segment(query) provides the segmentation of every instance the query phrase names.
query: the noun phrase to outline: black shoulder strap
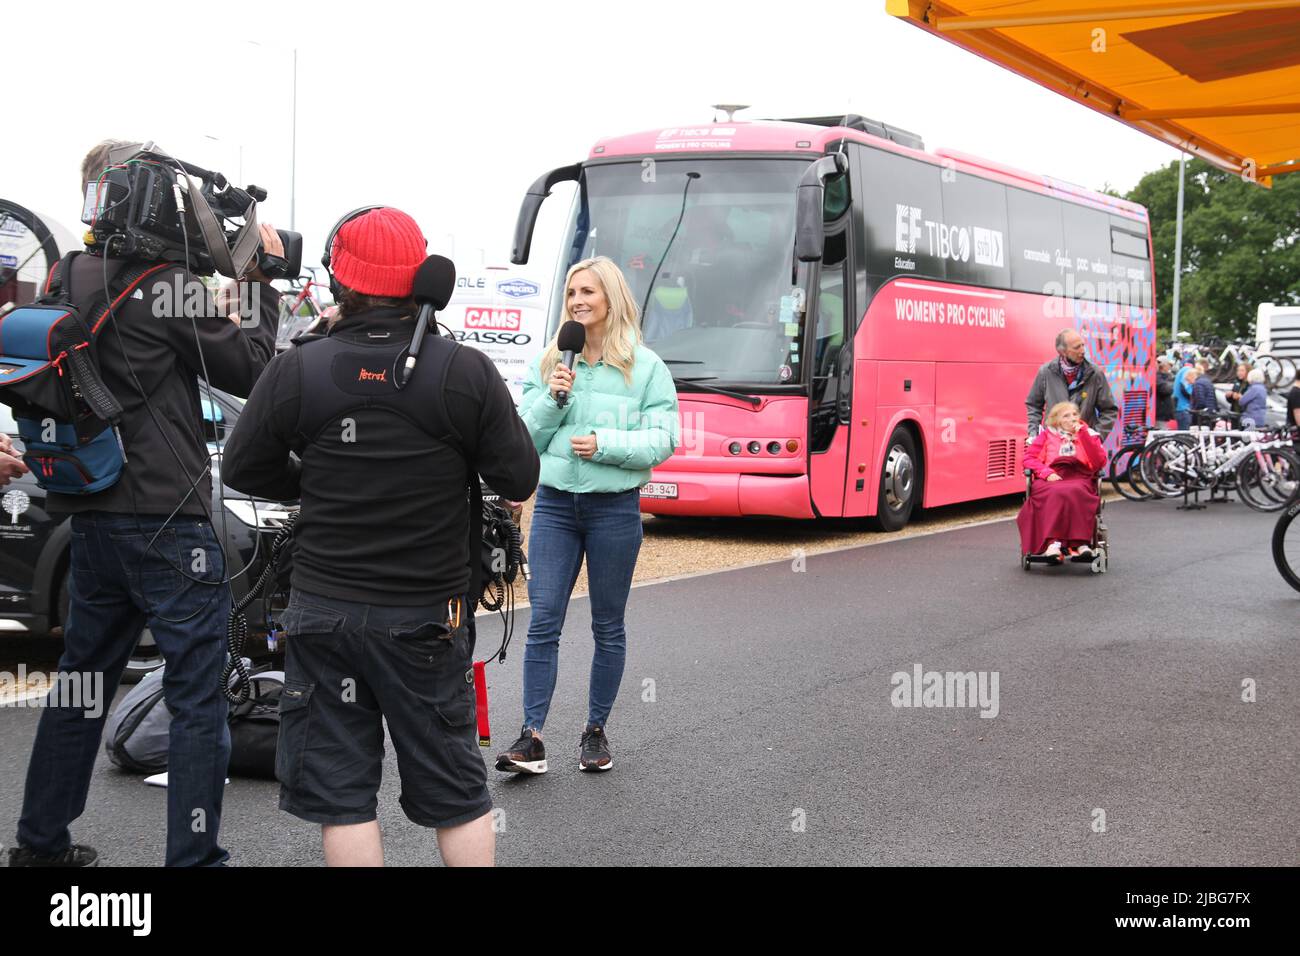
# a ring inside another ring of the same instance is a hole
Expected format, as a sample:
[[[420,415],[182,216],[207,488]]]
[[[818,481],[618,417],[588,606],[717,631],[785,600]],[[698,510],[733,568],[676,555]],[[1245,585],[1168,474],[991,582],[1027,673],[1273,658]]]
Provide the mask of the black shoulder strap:
[[[56,296],[63,295],[70,283],[66,278],[70,273],[72,263],[82,252],[73,250],[62,257],[51,272],[47,286],[41,296]]]
[[[60,298],[76,308],[84,339],[80,344],[69,342],[64,346],[71,380],[81,397],[98,419],[117,425],[121,418],[123,407],[103,381],[98,364],[97,337],[115,303],[149,274],[164,268],[163,264],[118,262],[108,277],[107,289],[100,283],[79,301],[72,280],[72,264],[80,253],[72,252],[60,261],[56,282]]]

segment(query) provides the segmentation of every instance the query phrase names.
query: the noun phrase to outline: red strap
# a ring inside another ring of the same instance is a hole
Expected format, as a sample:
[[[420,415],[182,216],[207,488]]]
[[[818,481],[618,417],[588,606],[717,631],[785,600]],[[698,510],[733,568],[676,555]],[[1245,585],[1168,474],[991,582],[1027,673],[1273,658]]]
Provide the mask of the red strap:
[[[170,263],[163,263],[149,269],[127,287],[106,307],[97,320],[92,323],[90,331],[92,335],[97,334],[100,327],[105,320],[121,301],[129,295],[147,278],[162,270],[169,268]]]
[[[477,661],[473,664],[479,744],[482,747],[490,747],[491,743],[488,704],[488,699],[484,661]]]

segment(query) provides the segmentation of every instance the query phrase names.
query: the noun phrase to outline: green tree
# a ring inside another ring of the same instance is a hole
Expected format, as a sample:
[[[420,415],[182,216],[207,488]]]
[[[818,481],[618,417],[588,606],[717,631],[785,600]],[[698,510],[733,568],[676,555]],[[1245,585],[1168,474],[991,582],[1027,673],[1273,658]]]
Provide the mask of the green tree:
[[[1266,189],[1198,160],[1189,160],[1186,168],[1182,273],[1180,297],[1180,327],[1198,337],[1214,333],[1225,338],[1253,338],[1257,306],[1261,302],[1300,304],[1300,173],[1274,178],[1272,189]],[[1125,198],[1143,205],[1149,210],[1154,248],[1159,327],[1168,329],[1172,322],[1172,296],[1179,163],[1175,163],[1146,175]]]

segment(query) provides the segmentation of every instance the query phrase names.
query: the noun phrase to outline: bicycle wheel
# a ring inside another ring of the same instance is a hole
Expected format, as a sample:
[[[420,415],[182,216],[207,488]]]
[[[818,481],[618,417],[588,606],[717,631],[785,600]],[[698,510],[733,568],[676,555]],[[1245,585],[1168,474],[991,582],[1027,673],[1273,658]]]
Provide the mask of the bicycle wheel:
[[[1283,369],[1281,361],[1271,354],[1260,354],[1255,357],[1255,367],[1264,373],[1266,387],[1275,388],[1283,384]]]
[[[1300,592],[1300,519],[1300,498],[1283,511],[1275,527],[1272,539],[1272,550],[1275,563],[1282,576],[1292,588]]]
[[[1196,478],[1196,449],[1194,443],[1182,436],[1169,436],[1157,440],[1145,449],[1141,459],[1141,479],[1158,497],[1169,498],[1181,496],[1185,491],[1199,488],[1201,483]]]
[[[31,211],[8,200],[0,199],[0,308],[7,304],[26,305],[43,293],[45,284],[51,270],[60,257],[59,249],[48,227]]]
[[[1237,467],[1237,492],[1244,502],[1254,510],[1265,512],[1282,510],[1295,495],[1300,483],[1300,458],[1289,449],[1281,448],[1250,455]]]
[[[1130,482],[1129,476],[1136,457],[1145,446],[1142,442],[1123,446],[1112,458],[1108,473],[1108,479],[1114,490],[1128,500],[1139,501],[1150,499],[1151,495],[1137,490]]]
[[[1287,387],[1296,381],[1297,373],[1297,366],[1295,361],[1288,357],[1279,357],[1278,360],[1282,369],[1282,387]]]

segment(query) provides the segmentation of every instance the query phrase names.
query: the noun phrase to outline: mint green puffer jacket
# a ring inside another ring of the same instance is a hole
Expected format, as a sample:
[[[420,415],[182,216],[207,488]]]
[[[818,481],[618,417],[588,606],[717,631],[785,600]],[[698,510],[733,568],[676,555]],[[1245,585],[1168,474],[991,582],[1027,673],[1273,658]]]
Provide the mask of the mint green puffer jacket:
[[[567,405],[560,409],[540,375],[541,354],[531,363],[519,411],[541,457],[540,483],[559,490],[577,493],[622,492],[640,486],[650,479],[652,468],[669,457],[681,441],[676,388],[668,368],[654,352],[639,344],[635,350],[631,385],[626,384],[621,371],[600,361],[592,368],[579,354],[576,363],[574,386]],[[598,448],[590,462],[576,456],[568,439],[595,433]]]

